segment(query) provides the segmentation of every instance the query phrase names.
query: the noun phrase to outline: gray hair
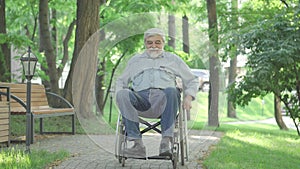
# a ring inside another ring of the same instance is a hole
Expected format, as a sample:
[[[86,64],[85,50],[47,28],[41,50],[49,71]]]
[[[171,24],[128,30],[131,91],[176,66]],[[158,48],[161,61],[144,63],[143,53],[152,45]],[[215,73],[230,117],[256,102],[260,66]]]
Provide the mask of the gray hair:
[[[162,37],[162,38],[165,43],[165,35],[163,31],[161,29],[157,28],[152,28],[148,29],[146,32],[145,30],[144,36],[144,40],[149,37],[152,36],[158,35]]]

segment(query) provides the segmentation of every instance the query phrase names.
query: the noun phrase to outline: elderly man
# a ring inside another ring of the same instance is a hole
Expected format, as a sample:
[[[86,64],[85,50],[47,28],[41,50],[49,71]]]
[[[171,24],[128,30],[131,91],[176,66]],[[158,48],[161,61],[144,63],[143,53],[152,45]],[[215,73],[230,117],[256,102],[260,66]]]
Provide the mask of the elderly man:
[[[183,103],[185,109],[188,110],[192,108],[191,103],[195,98],[198,88],[198,79],[191,73],[190,69],[181,58],[174,54],[164,51],[165,36],[162,30],[157,28],[151,28],[144,33],[144,42],[146,49],[142,54],[137,54],[130,59],[122,75],[117,79],[116,88],[116,100],[121,113],[127,135],[128,140],[134,142],[133,147],[124,150],[124,154],[129,157],[146,157],[146,151],[142,141],[142,136],[139,127],[139,116],[149,118],[161,118],[161,125],[162,137],[159,150],[159,156],[171,155],[170,143],[173,137],[174,124],[180,99],[180,93],[176,86],[176,77],[180,77],[182,80],[185,96]]]

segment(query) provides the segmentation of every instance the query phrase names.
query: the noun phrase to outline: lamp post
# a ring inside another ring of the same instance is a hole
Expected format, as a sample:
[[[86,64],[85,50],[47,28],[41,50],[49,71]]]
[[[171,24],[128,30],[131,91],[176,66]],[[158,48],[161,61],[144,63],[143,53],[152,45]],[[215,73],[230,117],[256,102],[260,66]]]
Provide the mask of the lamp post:
[[[31,48],[29,47],[28,46],[28,51],[20,58],[23,69],[24,74],[27,80],[27,84],[26,103],[26,152],[29,153],[30,153],[30,146],[33,132],[32,134],[32,129],[31,108],[31,80],[34,75],[36,66],[36,64],[38,60],[35,55],[31,52]]]

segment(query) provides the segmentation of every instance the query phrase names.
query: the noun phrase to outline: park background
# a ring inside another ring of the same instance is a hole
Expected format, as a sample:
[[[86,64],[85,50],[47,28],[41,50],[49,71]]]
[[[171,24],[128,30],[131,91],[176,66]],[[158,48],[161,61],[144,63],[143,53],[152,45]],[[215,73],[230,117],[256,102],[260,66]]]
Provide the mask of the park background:
[[[280,129],[288,130],[282,121],[281,113],[284,108],[275,107],[274,98],[280,91],[289,96],[297,89],[297,78],[299,58],[299,1],[270,0],[266,1],[255,0],[251,1],[225,0],[215,1],[211,0],[203,1],[141,1],[130,2],[122,1],[65,1],[59,0],[47,1],[43,0],[37,1],[24,0],[15,2],[1,0],[0,22],[1,50],[1,81],[18,82],[24,82],[25,78],[21,76],[22,69],[13,70],[17,67],[13,62],[18,62],[21,55],[27,51],[28,46],[32,47],[33,53],[39,58],[39,65],[35,79],[40,79],[39,83],[43,83],[50,91],[60,94],[72,102],[76,99],[72,95],[72,85],[76,64],[85,65],[84,76],[79,76],[75,81],[85,82],[80,89],[87,85],[85,97],[88,104],[74,106],[80,107],[81,118],[88,119],[96,116],[100,119],[107,119],[109,101],[114,70],[136,52],[141,51],[143,47],[142,32],[148,27],[157,25],[156,16],[165,16],[162,23],[169,37],[168,45],[165,50],[175,52],[183,58],[191,68],[204,69],[209,69],[210,73],[211,91],[207,93],[200,93],[196,105],[200,120],[200,125],[192,121],[192,127],[202,129],[210,127],[222,130],[222,121],[256,120],[276,117],[278,127],[272,128],[276,131]],[[282,136],[290,139],[284,140],[287,147],[296,147],[289,157],[291,162],[276,160],[278,163],[291,164],[293,169],[300,164],[296,159],[300,140],[295,135],[299,134],[299,130],[293,130],[292,135],[280,132]],[[80,58],[80,52],[94,33],[102,44],[97,46],[84,58]],[[288,114],[296,122],[295,127],[299,126],[298,100],[294,105],[295,110]],[[247,56],[247,64],[238,65],[239,57]],[[227,93],[227,84],[238,84],[233,86],[233,93]],[[18,130],[12,133],[18,136],[24,128],[13,127]],[[50,123],[49,127],[61,127],[60,124]],[[230,63],[225,68],[221,63]],[[266,161],[270,168],[271,161]],[[68,74],[65,79],[66,68]],[[206,166],[213,166],[211,162]],[[230,101],[226,98],[235,98]],[[85,80],[89,77],[93,80]],[[240,91],[246,91],[246,95]],[[278,105],[290,105],[284,103]],[[281,151],[291,150],[287,148]],[[90,68],[95,65],[95,69]],[[281,153],[285,155],[290,153]]]

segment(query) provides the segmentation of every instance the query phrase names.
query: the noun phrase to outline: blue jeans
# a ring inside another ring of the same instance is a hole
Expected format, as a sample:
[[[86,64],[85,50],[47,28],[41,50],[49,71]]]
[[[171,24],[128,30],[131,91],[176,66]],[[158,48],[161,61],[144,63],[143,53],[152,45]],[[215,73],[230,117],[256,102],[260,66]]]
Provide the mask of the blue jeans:
[[[116,96],[117,103],[120,110],[125,127],[126,132],[129,140],[139,139],[143,137],[140,132],[139,125],[138,117],[140,116],[144,117],[147,116],[151,116],[150,113],[154,114],[152,117],[161,118],[161,131],[163,137],[167,136],[169,137],[173,137],[174,124],[176,117],[180,100],[180,92],[175,88],[167,88],[165,89],[150,89],[137,92],[128,89],[124,89],[119,91]],[[155,103],[159,103],[164,102],[166,103],[158,109],[152,105],[159,106],[161,105]],[[160,114],[154,111],[156,110],[162,110]],[[163,96],[158,96],[160,95],[155,93],[157,93],[162,93]]]

